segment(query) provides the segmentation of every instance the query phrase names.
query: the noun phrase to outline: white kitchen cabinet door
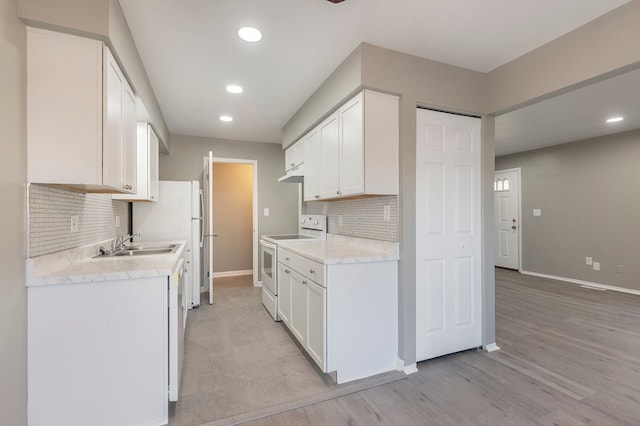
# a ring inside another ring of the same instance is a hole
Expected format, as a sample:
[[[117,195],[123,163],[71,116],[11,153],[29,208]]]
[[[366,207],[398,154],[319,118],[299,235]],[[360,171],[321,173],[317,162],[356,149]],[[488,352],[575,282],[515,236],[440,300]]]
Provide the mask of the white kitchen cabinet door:
[[[103,184],[111,187],[120,189],[127,193],[135,193],[136,173],[137,166],[136,161],[137,144],[136,131],[136,116],[135,97],[117,63],[108,48],[104,47],[104,101],[103,112],[104,116],[103,155]]]
[[[345,196],[365,193],[364,178],[364,150],[363,127],[363,94],[362,92],[340,108],[339,113],[340,130],[339,157],[339,188],[338,195]]]
[[[303,346],[304,348],[306,344],[307,309],[306,308],[306,291],[307,281],[302,275],[292,270],[290,274],[291,296],[291,311],[289,329]]]
[[[323,122],[319,126],[321,149],[321,161],[320,198],[334,198],[340,195],[339,190],[339,137],[340,133],[338,111],[330,116]]]
[[[136,147],[126,144],[135,142],[135,97],[112,55],[102,42],[47,30],[27,28],[27,182],[46,184],[87,192],[130,193],[136,184],[127,177],[135,175],[135,156],[131,162],[128,157]]]
[[[125,189],[129,192],[133,194],[137,193],[137,132],[136,109],[136,97],[128,84],[125,84],[124,102],[123,107],[124,120],[123,137],[124,145],[123,162]]]
[[[311,281],[307,281],[306,290],[307,325],[306,350],[322,371],[326,371],[326,290],[321,286]]]
[[[281,321],[290,328],[291,304],[291,270],[281,263],[278,263],[278,315]]]
[[[136,184],[137,190],[135,194],[116,194],[112,196],[115,199],[134,201],[150,201],[157,202],[159,197],[158,171],[159,153],[159,141],[151,126],[145,122],[139,122],[136,127],[136,141],[137,149],[136,156],[137,164],[136,171],[137,175]]]
[[[304,201],[312,201],[320,198],[321,171],[322,169],[322,149],[319,129],[315,128],[305,136],[304,143],[305,156],[304,165]]]
[[[285,152],[285,170],[288,171],[296,169],[299,166],[304,163],[304,141],[300,140],[288,148]]]

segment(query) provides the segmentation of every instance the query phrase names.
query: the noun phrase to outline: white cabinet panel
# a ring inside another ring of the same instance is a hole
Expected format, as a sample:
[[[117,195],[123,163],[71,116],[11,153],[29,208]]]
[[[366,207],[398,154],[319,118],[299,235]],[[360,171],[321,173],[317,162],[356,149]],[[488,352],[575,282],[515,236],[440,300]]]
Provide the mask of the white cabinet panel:
[[[281,321],[290,328],[291,304],[291,270],[281,263],[278,263],[278,315]]]
[[[327,118],[319,127],[321,151],[320,198],[333,198],[339,196],[339,136],[340,132],[339,125],[339,116],[337,112]]]
[[[326,353],[326,290],[321,286],[311,281],[307,281],[306,288],[307,326],[307,342],[306,349],[309,354],[319,366],[322,371],[326,371],[325,355]]]
[[[304,277],[295,271],[291,271],[290,276],[291,300],[290,330],[302,345],[304,346],[306,342],[306,326],[307,320],[306,297],[306,281]]]
[[[320,194],[322,166],[322,149],[320,137],[320,132],[318,128],[314,129],[305,136],[305,141],[304,148],[305,152],[304,169],[304,201],[311,201],[320,198]]]
[[[107,47],[100,41],[39,29],[27,28],[27,140],[28,174],[27,178],[29,182],[61,186],[80,191],[95,192],[129,193],[134,190],[135,144],[135,114],[135,98],[125,78]]]
[[[136,127],[136,144],[137,148],[136,153],[137,166],[136,168],[137,176],[136,180],[137,184],[137,190],[135,194],[117,194],[112,197],[118,199],[134,201],[150,201],[157,202],[159,197],[158,182],[159,178],[158,174],[159,170],[158,164],[159,160],[159,141],[151,126],[145,122],[139,122]]]
[[[364,155],[363,122],[363,94],[361,93],[339,109],[340,121],[340,145],[339,168],[339,195],[346,196],[364,193]]]

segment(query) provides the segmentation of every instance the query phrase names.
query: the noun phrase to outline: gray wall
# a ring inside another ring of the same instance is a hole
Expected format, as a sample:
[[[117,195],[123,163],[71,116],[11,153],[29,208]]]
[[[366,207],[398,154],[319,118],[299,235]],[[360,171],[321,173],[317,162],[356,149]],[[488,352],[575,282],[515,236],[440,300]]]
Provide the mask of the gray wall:
[[[0,361],[0,422],[9,425],[26,425],[27,383],[27,345],[25,269],[26,245],[25,217],[26,173],[26,32],[24,26],[17,16],[17,0],[0,0],[0,128],[2,132],[2,154],[0,158],[0,192],[2,199],[0,206],[0,265]]]
[[[640,244],[640,228],[637,223],[640,201],[638,187],[640,180],[640,130],[602,137],[496,158],[496,170],[522,167],[522,268],[527,271],[640,290],[638,252]],[[601,263],[601,271],[595,271],[584,263],[587,255]],[[542,217],[532,217],[533,208],[542,208]],[[622,265],[622,273],[616,273],[616,265]]]
[[[489,94],[487,111],[493,113],[507,111],[565,91],[586,85],[613,74],[617,74],[640,66],[640,44],[634,41],[640,40],[640,0],[630,2],[562,36],[494,70],[489,73]]]
[[[162,142],[161,147],[161,152],[168,152],[169,146],[169,132],[156,98],[132,37],[118,0],[19,0],[20,17],[30,25],[79,35],[102,40],[108,44],[121,66],[136,94],[143,102],[150,117],[139,117],[139,119],[150,122]]]
[[[171,155],[160,155],[160,180],[202,180],[203,159],[211,149],[214,156],[224,158],[258,160],[258,236],[266,234],[291,233],[297,232],[298,214],[298,190],[299,184],[280,183],[276,180],[284,174],[284,152],[279,144],[234,141],[178,135],[172,135]],[[271,215],[265,217],[262,210],[268,206]]]

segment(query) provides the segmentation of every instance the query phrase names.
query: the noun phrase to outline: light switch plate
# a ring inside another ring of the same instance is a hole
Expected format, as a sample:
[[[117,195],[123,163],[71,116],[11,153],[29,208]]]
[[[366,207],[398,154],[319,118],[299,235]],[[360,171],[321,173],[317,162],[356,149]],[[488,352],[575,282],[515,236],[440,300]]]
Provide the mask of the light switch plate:
[[[586,265],[592,265],[593,263],[593,258],[591,257],[586,257]]]
[[[533,216],[541,216],[541,209],[533,209]]]
[[[263,213],[264,216],[267,217],[270,215],[270,211],[269,208],[264,208]]]
[[[600,270],[600,262],[593,262],[593,270],[598,271]]]
[[[386,221],[390,221],[390,205],[384,205],[383,208],[383,220]]]

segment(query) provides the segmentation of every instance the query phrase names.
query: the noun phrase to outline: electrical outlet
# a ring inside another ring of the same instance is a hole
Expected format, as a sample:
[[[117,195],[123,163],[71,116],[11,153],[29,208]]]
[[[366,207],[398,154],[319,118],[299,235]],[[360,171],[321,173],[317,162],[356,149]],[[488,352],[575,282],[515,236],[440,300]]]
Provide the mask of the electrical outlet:
[[[343,215],[339,215],[338,218],[338,224],[339,226],[343,226]]]
[[[120,219],[120,217],[119,216],[115,216],[115,227],[118,228],[119,228],[121,224]]]
[[[600,270],[600,262],[593,262],[593,270],[598,271]]]
[[[383,208],[383,220],[386,221],[390,221],[390,205],[384,205]]]
[[[593,263],[593,258],[591,257],[586,257],[586,265],[592,265]]]
[[[70,232],[73,233],[79,232],[80,218],[80,216],[76,215],[72,215],[70,218],[70,228],[71,226]]]

